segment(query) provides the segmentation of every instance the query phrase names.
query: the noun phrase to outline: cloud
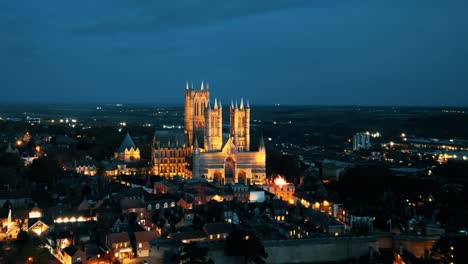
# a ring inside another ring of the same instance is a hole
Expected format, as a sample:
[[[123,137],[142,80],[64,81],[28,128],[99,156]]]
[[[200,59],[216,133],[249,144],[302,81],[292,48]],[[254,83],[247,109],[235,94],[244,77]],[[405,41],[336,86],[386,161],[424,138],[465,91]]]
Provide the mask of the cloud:
[[[167,32],[176,29],[183,29],[214,25],[218,25],[231,20],[273,12],[281,10],[306,6],[313,1],[303,0],[291,0],[287,1],[283,0],[275,1],[264,0],[256,1],[246,0],[228,1],[230,2],[213,0],[207,1],[185,0],[164,2],[154,1],[129,1],[125,0],[116,5],[114,2],[103,10],[103,13],[97,14],[96,20],[88,22],[71,30],[73,34],[94,35],[125,33]]]

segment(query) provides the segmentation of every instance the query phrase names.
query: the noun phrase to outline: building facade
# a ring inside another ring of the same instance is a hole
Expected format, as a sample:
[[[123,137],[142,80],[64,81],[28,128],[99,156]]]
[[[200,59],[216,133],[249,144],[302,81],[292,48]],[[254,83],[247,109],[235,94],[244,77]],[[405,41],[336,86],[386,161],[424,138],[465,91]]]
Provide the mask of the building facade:
[[[367,131],[367,133],[356,133],[353,137],[353,151],[358,151],[362,149],[369,149],[371,146],[370,139],[370,135]]]
[[[114,158],[126,163],[137,162],[140,160],[140,149],[136,146],[131,137],[129,133],[127,133],[121,145],[114,155]]]
[[[186,137],[183,133],[179,133],[170,131],[156,131],[153,138],[152,150],[153,174],[168,178],[172,178],[176,176],[180,176],[184,178],[191,178],[191,172],[189,169],[189,163],[191,155],[191,149],[186,142]]]
[[[152,151],[153,170],[154,174],[170,178],[178,176],[185,178],[202,179],[221,184],[235,183],[246,184],[264,184],[266,176],[266,153],[264,143],[262,138],[257,151],[250,151],[250,108],[249,103],[244,104],[242,99],[240,105],[232,103],[229,109],[230,130],[228,134],[223,134],[223,110],[221,102],[215,99],[212,107],[210,100],[210,89],[202,83],[199,90],[194,89],[187,84],[185,91],[185,125],[184,134],[167,131],[157,131],[154,137]]]

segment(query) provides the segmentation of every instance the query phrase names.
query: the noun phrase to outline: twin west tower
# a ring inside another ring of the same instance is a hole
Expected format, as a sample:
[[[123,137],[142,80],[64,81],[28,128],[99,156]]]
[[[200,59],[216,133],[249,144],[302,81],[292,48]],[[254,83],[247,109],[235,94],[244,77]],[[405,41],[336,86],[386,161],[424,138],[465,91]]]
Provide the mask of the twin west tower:
[[[188,178],[199,179],[203,178],[210,182],[222,184],[232,183],[251,184],[263,184],[265,180],[265,162],[266,156],[263,139],[260,139],[258,151],[251,151],[250,144],[250,107],[247,101],[245,105],[242,99],[239,104],[231,102],[229,110],[230,122],[229,133],[223,133],[223,108],[220,100],[210,101],[210,91],[209,86],[202,83],[200,89],[195,89],[187,83],[185,91],[185,128],[182,136],[179,132],[156,131],[153,146],[153,169],[155,174],[167,177],[178,175]]]
[[[189,142],[193,142],[195,133],[204,135],[204,144],[203,146],[206,151],[217,151],[221,150],[223,144],[222,121],[222,103],[215,98],[213,108],[210,102],[210,91],[208,85],[205,90],[203,82],[202,82],[200,90],[195,90],[186,85],[185,100],[185,131]],[[230,135],[234,140],[233,142],[239,151],[250,151],[250,107],[248,103],[245,106],[242,98],[239,106],[231,101],[230,112]]]

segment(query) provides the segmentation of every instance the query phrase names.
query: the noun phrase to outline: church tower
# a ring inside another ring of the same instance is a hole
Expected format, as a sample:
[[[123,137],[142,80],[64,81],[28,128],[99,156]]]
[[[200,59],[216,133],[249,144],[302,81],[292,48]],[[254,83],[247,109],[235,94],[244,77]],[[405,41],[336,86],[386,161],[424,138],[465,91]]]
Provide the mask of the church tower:
[[[201,84],[200,90],[194,90],[193,85],[189,87],[188,81],[186,85],[185,96],[185,133],[187,137],[188,143],[191,145],[194,139],[194,131],[203,130],[205,129],[205,110],[208,104],[209,98],[209,88],[207,84],[206,90],[203,81]]]
[[[222,144],[222,108],[221,101],[218,101],[215,97],[214,106],[212,110],[209,102],[208,106],[205,111],[205,125],[206,123],[204,142],[204,149],[207,151],[217,151],[221,150]]]
[[[230,112],[230,134],[234,139],[234,143],[239,151],[248,152],[250,151],[250,107],[248,101],[245,108],[244,105],[243,98],[241,100],[239,108],[236,101],[236,104],[231,103]]]

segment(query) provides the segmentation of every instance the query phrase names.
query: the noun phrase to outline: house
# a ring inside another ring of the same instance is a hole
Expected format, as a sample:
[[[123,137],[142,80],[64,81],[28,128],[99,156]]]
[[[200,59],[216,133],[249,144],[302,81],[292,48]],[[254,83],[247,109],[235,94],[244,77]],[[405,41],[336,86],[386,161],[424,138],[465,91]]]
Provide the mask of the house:
[[[205,232],[201,230],[191,230],[189,231],[173,233],[172,233],[168,236],[173,240],[177,241],[181,241],[183,243],[187,243],[204,241],[208,240],[208,238]]]
[[[0,208],[0,226],[2,229],[2,231],[7,231],[11,226],[12,219],[11,218],[11,209],[7,208]]]
[[[86,253],[81,248],[71,245],[67,247],[58,252],[58,253],[61,258],[63,262],[63,264],[81,264],[86,263]]]
[[[238,184],[232,184],[231,186],[233,193],[234,197],[236,197],[238,201],[243,202],[248,202],[249,200],[250,193],[249,191],[249,187],[248,185]]]
[[[98,166],[98,163],[90,158],[91,157],[86,157],[86,159],[75,161],[71,164],[68,164],[68,169],[70,169],[79,174],[92,176],[96,175]]]
[[[154,231],[143,231],[139,232],[135,232],[136,245],[137,251],[137,256],[140,257],[145,257],[149,256],[151,247],[150,242],[152,240],[158,238],[158,233]]]
[[[121,259],[124,258],[132,258],[133,256],[133,250],[130,242],[130,238],[127,232],[122,232],[118,233],[112,233],[107,235],[106,239],[106,243],[109,248],[113,251],[115,258]]]
[[[55,238],[56,248],[62,250],[72,245],[73,243],[73,235],[72,233],[68,231],[64,231],[57,234]]]
[[[45,220],[41,218],[29,218],[28,220],[28,224],[27,229],[28,227],[28,232],[31,232],[39,236],[40,236],[46,232],[48,231],[49,227],[48,221]]]
[[[218,240],[227,238],[227,237],[231,231],[232,233],[233,229],[232,224],[223,222],[219,223],[208,223],[203,226],[203,230],[210,241],[211,240]]]
[[[192,209],[192,203],[190,203],[186,201],[182,198],[181,197],[177,203],[177,205],[183,207],[181,208],[188,209],[186,210]]]

